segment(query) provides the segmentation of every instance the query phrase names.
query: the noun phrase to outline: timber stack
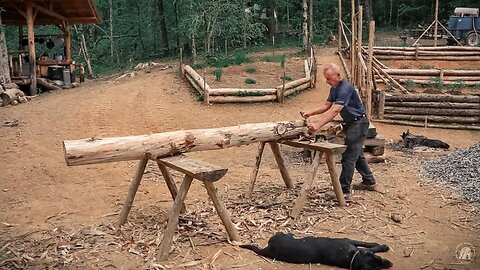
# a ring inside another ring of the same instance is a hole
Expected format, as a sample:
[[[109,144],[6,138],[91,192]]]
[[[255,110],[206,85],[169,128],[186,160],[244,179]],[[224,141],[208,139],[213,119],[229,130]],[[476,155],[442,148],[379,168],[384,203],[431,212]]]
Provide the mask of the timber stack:
[[[17,84],[13,83],[1,83],[0,86],[0,96],[1,100],[0,102],[0,106],[16,105],[20,103],[24,103],[28,101],[31,97],[25,95],[25,93],[20,90]]]
[[[472,86],[480,85],[480,70],[460,70],[438,69],[393,69],[385,68],[381,71],[393,79],[398,81],[401,83],[407,83],[410,81],[417,84],[426,85],[441,83],[444,85],[449,85]],[[376,82],[382,82],[383,80],[378,73],[376,76]]]
[[[379,103],[378,110],[378,119],[374,121],[380,122],[427,127],[480,130],[480,96],[476,95],[459,95],[437,94],[425,94],[405,95],[401,94],[387,95],[382,91],[377,91],[377,99]]]
[[[373,55],[379,60],[418,60],[449,61],[480,61],[480,47],[464,47],[454,46],[432,47],[421,47],[418,46],[414,47],[373,47]]]

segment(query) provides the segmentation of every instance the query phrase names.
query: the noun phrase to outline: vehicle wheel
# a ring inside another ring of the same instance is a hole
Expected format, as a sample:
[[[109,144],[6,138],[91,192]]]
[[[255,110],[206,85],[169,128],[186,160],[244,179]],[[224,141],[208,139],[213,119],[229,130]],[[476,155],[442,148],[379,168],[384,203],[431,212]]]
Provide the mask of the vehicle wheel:
[[[466,45],[471,46],[479,46],[480,44],[480,33],[470,33],[466,38]]]

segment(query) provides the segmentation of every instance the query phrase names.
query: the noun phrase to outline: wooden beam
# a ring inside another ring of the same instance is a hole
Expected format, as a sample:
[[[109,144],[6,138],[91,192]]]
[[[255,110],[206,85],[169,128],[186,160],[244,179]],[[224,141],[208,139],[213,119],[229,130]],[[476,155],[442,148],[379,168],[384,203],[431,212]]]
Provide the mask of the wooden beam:
[[[45,7],[32,2],[32,6],[36,8],[39,11],[45,14],[53,17],[58,19],[62,21],[68,21],[68,19],[66,17],[59,14]]]
[[[26,2],[26,14],[28,34],[29,57],[30,71],[30,78],[31,82],[30,87],[30,95],[37,95],[37,91],[36,68],[36,55],[35,51],[34,32],[34,20],[33,7],[33,3],[31,0]]]
[[[253,193],[254,186],[256,181],[261,162],[262,157],[264,149],[266,143],[265,142],[261,142],[258,146],[258,152],[256,157],[256,161],[254,167],[254,171],[253,169],[250,181],[250,185],[246,195],[247,200],[251,200]]]

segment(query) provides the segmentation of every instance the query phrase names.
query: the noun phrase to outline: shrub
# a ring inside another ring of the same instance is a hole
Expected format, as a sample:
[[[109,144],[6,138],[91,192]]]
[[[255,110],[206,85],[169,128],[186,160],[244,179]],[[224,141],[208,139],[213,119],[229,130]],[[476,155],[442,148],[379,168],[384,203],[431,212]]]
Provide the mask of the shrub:
[[[463,80],[459,79],[457,80],[455,80],[454,83],[448,86],[449,88],[456,89],[466,88],[467,86]]]
[[[255,73],[257,71],[255,67],[248,67],[244,70],[248,73]]]
[[[246,80],[245,78],[245,84],[256,84],[256,80],[255,80],[251,78],[247,78]]]
[[[281,55],[273,55],[275,56],[268,55],[261,58],[263,61],[270,62],[277,62],[282,63],[282,61],[285,62],[286,56],[287,55],[283,54]]]
[[[284,79],[286,81],[292,81],[292,77],[288,76],[290,75],[284,75],[286,76],[282,76],[281,79],[283,80]]]
[[[223,70],[221,69],[216,69],[211,72],[211,73],[215,75],[215,80],[219,82],[220,80],[221,82],[222,73],[223,75]]]
[[[406,86],[405,87],[407,90],[411,92],[415,90],[417,87],[416,83],[413,80],[409,79],[405,81]]]
[[[428,81],[429,85],[430,85],[440,90],[444,88],[444,84],[443,80],[439,77],[430,77]]]

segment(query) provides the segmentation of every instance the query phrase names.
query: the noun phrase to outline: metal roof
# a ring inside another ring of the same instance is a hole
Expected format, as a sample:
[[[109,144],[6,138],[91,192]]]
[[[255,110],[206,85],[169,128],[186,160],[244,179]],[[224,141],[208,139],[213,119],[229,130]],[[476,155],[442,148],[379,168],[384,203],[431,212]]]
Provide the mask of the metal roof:
[[[36,14],[34,24],[37,25],[57,25],[64,21],[66,21],[69,25],[78,24],[100,24],[100,19],[93,0],[31,0],[34,12]],[[0,0],[0,5],[4,10],[1,15],[2,24],[13,25],[26,25],[26,7],[28,1],[22,0]]]

